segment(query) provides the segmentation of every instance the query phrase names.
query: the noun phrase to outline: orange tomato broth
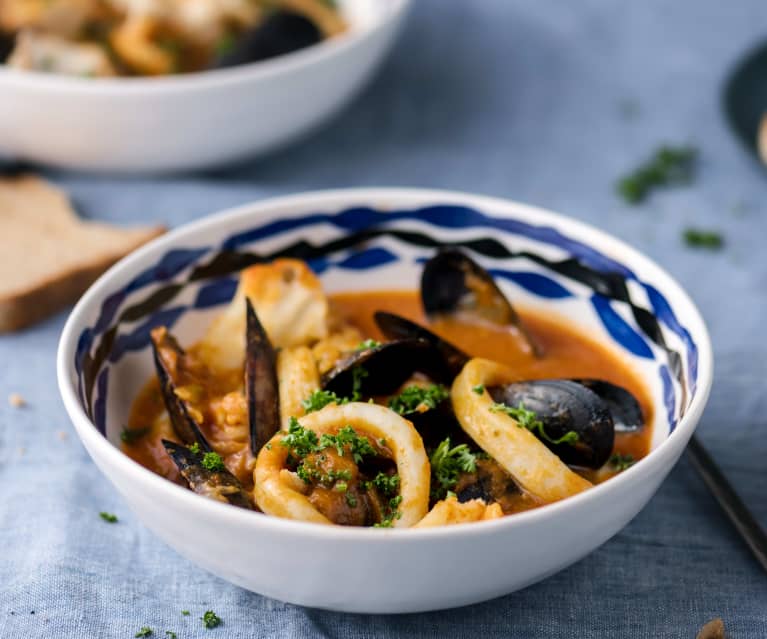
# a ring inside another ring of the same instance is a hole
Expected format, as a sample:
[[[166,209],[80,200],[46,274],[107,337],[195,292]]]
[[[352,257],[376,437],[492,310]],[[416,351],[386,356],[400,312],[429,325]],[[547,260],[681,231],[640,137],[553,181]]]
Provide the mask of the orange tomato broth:
[[[639,402],[648,426],[637,433],[616,433],[614,453],[632,456],[636,461],[649,453],[652,432],[653,407],[642,379],[615,351],[591,337],[568,326],[565,318],[523,308],[517,310],[529,332],[546,355],[537,357],[528,351],[518,336],[511,332],[486,324],[468,323],[452,319],[426,323],[418,293],[414,291],[383,291],[349,292],[328,295],[331,304],[339,315],[358,328],[367,337],[383,341],[383,336],[373,320],[375,311],[389,311],[425,325],[469,354],[497,361],[513,368],[521,379],[570,378],[599,378],[621,386],[632,392]],[[171,480],[183,483],[176,468],[161,445],[161,438],[177,439],[170,430],[162,432],[155,425],[148,434],[131,443],[123,443],[123,451],[140,464]],[[134,402],[128,424],[129,429],[144,428],[162,414],[164,409],[157,379],[153,378],[147,383]],[[216,376],[210,380],[212,395],[222,395],[238,388],[242,382],[242,372],[236,371],[228,375]],[[581,474],[592,482],[604,481],[615,473],[576,469]]]

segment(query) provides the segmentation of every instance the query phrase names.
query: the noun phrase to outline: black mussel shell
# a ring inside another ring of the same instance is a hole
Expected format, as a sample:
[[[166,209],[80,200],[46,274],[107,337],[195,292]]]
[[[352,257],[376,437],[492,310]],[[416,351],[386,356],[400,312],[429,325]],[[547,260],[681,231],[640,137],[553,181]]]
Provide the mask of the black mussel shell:
[[[395,340],[408,339],[418,339],[426,341],[432,345],[439,354],[442,360],[445,374],[438,379],[443,383],[451,383],[469,359],[468,355],[447,341],[420,325],[405,318],[391,313],[379,311],[375,313],[374,318],[377,325],[387,339]]]
[[[540,356],[541,350],[521,321],[520,317],[495,282],[491,274],[460,250],[451,248],[440,251],[424,265],[421,281],[421,294],[423,306],[427,317],[431,320],[441,317],[459,315],[469,319],[473,318],[501,326],[515,326],[535,354]]]
[[[246,346],[245,369],[245,390],[248,413],[251,451],[255,456],[280,427],[280,413],[278,383],[276,369],[276,355],[267,335],[257,316],[250,300],[246,298]]]
[[[637,432],[644,428],[645,422],[643,413],[640,404],[633,394],[624,388],[602,380],[590,379],[573,380],[596,393],[605,403],[612,417],[616,432]]]
[[[170,422],[177,436],[185,443],[189,445],[197,443],[203,452],[212,452],[211,447],[202,433],[199,425],[189,413],[185,402],[174,392],[177,386],[176,381],[172,378],[171,369],[163,359],[161,353],[162,349],[169,349],[174,351],[180,359],[186,354],[178,342],[167,330],[161,331],[154,329],[151,334],[151,339],[155,366],[160,384],[161,394],[168,413]]]
[[[251,510],[253,509],[251,502],[238,479],[229,470],[210,470],[203,465],[204,454],[194,452],[185,446],[166,440],[162,440],[162,444],[181,474],[187,482],[191,490],[201,495],[216,499],[222,497],[232,505]]]
[[[497,462],[488,459],[478,461],[476,471],[471,475],[463,477],[456,488],[456,496],[459,502],[466,502],[475,499],[483,499],[487,504],[498,503],[507,511],[511,511],[509,500],[514,500],[519,496],[521,491],[510,475],[503,470]]]
[[[431,376],[439,374],[441,367],[441,359],[432,346],[426,340],[412,339],[392,341],[357,351],[344,358],[331,370],[322,377],[322,387],[342,397],[352,397],[355,389],[355,378],[358,385],[357,389],[362,398],[393,393],[417,371]]]
[[[317,27],[312,21],[301,15],[286,11],[279,10],[272,13],[257,27],[242,34],[232,46],[215,59],[213,66],[219,68],[235,66],[259,61],[287,54],[319,43],[322,39],[322,35]]]
[[[614,426],[612,417],[606,404],[595,392],[576,382],[569,380],[541,380],[508,384],[487,389],[494,401],[513,407],[522,407],[536,413],[536,418],[542,422],[547,439],[537,430],[531,431],[566,464],[599,469],[607,461],[612,451],[614,442]],[[555,444],[550,441],[560,439],[570,431],[577,432],[578,440],[574,442]]]
[[[12,52],[15,45],[15,37],[12,35],[7,33],[0,30],[0,64],[4,63]]]

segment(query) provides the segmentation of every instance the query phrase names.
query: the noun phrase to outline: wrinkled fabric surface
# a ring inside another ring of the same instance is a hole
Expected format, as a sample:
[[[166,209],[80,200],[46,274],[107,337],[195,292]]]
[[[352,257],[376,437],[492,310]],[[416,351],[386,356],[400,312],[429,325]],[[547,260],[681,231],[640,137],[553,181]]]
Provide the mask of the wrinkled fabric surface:
[[[743,152],[729,132],[720,110],[720,91],[726,73],[745,50],[767,36],[765,5],[759,0],[726,4],[713,0],[621,2],[594,0],[559,2],[419,0],[394,53],[364,93],[324,130],[268,157],[207,173],[166,177],[95,177],[46,171],[46,175],[69,190],[85,218],[129,224],[163,222],[173,227],[222,208],[270,196],[319,188],[368,185],[407,185],[457,189],[513,198],[567,213],[626,239],[668,268],[689,290],[710,325],[716,356],[716,380],[699,434],[764,526],[767,522],[767,346],[764,327],[767,298],[766,173]],[[0,637],[131,637],[146,625],[160,638],[172,630],[180,637],[325,637],[687,638],[712,617],[722,616],[733,639],[767,638],[767,580],[684,458],[641,514],[617,536],[580,563],[528,589],[488,603],[445,612],[391,617],[335,614],[286,605],[239,589],[195,567],[163,544],[140,524],[79,444],[57,393],[54,358],[64,313],[34,328],[0,340]],[[696,144],[702,156],[697,179],[692,186],[655,193],[640,207],[628,207],[614,192],[615,179],[638,164],[663,142]],[[688,249],[680,236],[689,225],[723,230],[727,246],[720,252]],[[199,618],[209,608],[224,620],[220,628],[205,631]],[[28,401],[26,408],[12,408],[4,398],[17,391]],[[100,510],[118,514],[116,525],[101,521]]]

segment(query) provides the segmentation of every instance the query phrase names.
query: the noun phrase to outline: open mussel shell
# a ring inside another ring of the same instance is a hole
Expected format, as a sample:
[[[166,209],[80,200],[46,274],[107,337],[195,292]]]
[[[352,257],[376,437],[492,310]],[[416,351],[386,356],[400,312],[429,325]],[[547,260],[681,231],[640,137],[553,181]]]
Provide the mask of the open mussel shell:
[[[276,370],[276,354],[266,333],[258,318],[250,300],[246,298],[246,345],[245,368],[245,393],[248,412],[251,452],[256,455],[278,430],[280,422],[280,412],[278,382]]]
[[[331,391],[342,397],[352,397],[356,388],[362,397],[368,397],[391,394],[401,387],[414,373],[420,372],[432,377],[440,375],[441,359],[429,342],[417,338],[391,341],[354,352],[338,362],[335,367],[322,376],[322,385],[325,390]]]
[[[540,355],[542,351],[522,322],[518,314],[495,282],[491,274],[460,250],[451,248],[440,251],[424,265],[421,280],[421,297],[425,313],[430,320],[445,316],[462,317],[468,320],[477,320],[505,327],[515,327],[535,355]]]
[[[569,380],[541,380],[507,384],[486,388],[494,401],[510,407],[522,407],[536,414],[536,419],[541,421],[548,440],[537,430],[531,431],[566,464],[591,468],[599,468],[607,461],[612,451],[614,442],[614,422],[607,405],[596,393],[579,383]],[[578,435],[577,441],[557,444],[548,441],[563,438],[571,430]]]
[[[162,440],[163,446],[192,490],[201,495],[220,501],[225,501],[235,506],[252,510],[253,507],[248,496],[238,479],[228,469],[211,471],[203,465],[204,454],[194,452],[187,447],[167,440]]]
[[[186,403],[176,392],[177,382],[173,377],[173,372],[182,362],[185,352],[174,337],[162,326],[151,331],[151,340],[155,366],[160,384],[161,394],[172,426],[177,436],[185,443],[189,445],[197,443],[203,452],[211,452],[212,448],[202,433],[199,425],[189,413]]]
[[[632,393],[620,386],[602,380],[592,379],[575,379],[574,381],[586,387],[595,393],[605,402],[614,422],[615,432],[637,432],[643,429],[645,424],[643,412],[639,403]]]
[[[273,12],[256,27],[244,33],[229,47],[218,55],[213,64],[214,68],[230,67],[259,61],[290,53],[318,43],[322,40],[322,35],[316,25],[304,16],[284,10],[278,10]]]
[[[410,320],[391,313],[379,311],[374,314],[374,319],[378,327],[387,339],[395,340],[410,339],[416,339],[428,342],[434,349],[441,359],[444,370],[437,381],[444,383],[451,383],[469,359],[468,355],[450,343],[429,330]]]

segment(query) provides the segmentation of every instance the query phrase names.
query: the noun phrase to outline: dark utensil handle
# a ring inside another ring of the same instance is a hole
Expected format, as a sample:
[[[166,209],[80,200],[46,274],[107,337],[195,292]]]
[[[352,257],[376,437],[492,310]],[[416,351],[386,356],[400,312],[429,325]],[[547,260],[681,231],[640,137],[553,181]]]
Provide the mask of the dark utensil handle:
[[[767,534],[735,491],[720,469],[697,438],[693,435],[688,445],[687,451],[691,462],[701,476],[704,482],[737,530],[763,569],[767,572]]]

